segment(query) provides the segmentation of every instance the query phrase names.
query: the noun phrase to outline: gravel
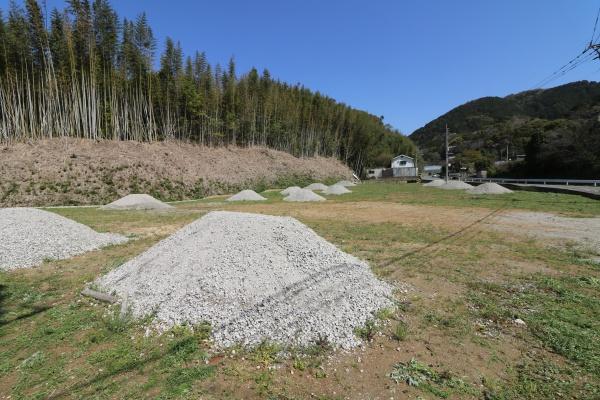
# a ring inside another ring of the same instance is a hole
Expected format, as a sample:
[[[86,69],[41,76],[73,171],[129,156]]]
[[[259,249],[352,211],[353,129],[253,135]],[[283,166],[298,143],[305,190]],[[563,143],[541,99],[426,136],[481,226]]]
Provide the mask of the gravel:
[[[565,217],[549,213],[518,211],[508,211],[497,215],[491,220],[485,222],[486,227],[519,236],[523,235],[540,239],[546,244],[553,246],[557,245],[562,248],[566,248],[572,253],[574,247],[593,254],[600,255],[600,217],[587,218],[577,217]]]
[[[315,191],[325,191],[328,187],[328,186],[321,183],[313,183],[303,188],[306,189]]]
[[[392,306],[392,287],[376,278],[366,263],[341,251],[294,218],[232,212],[214,211],[188,225],[135,258],[96,281],[99,287],[126,300],[133,317],[153,315],[155,325],[159,330],[180,324],[197,324],[204,321],[211,323],[214,342],[219,348],[237,344],[253,346],[266,340],[286,345],[308,345],[319,339],[327,339],[332,345],[348,348],[358,345],[360,341],[354,334],[354,329],[363,325],[379,309]]]
[[[470,189],[474,187],[473,186],[469,184],[462,181],[454,180],[449,180],[448,182],[436,187],[441,189],[450,190]]]
[[[341,185],[339,186],[350,187],[355,186],[357,185],[353,182],[347,180],[343,180],[338,182],[334,185]]]
[[[445,180],[439,179],[435,179],[427,183],[423,184],[423,186],[428,187],[438,187],[445,184]]]
[[[300,202],[321,201],[325,201],[326,199],[310,190],[306,189],[299,189],[291,193],[286,197],[284,197],[284,201]]]
[[[300,190],[301,188],[297,186],[291,186],[281,191],[280,194],[285,195],[283,196],[287,196],[289,195],[293,192],[297,190]]]
[[[466,191],[471,194],[504,194],[513,193],[513,191],[502,186],[496,183],[491,182],[487,182]]]
[[[109,245],[123,243],[127,241],[126,237],[120,235],[107,233],[99,233],[86,226],[51,212],[30,208],[6,208],[0,210],[0,270],[8,270],[33,267],[39,265],[46,259],[64,259]]]
[[[226,201],[262,201],[267,200],[267,199],[259,194],[252,190],[242,190],[242,191],[226,199]]]
[[[329,195],[338,195],[350,193],[352,192],[345,187],[341,185],[336,184],[327,188],[323,193]]]
[[[174,209],[174,207],[159,200],[147,194],[131,194],[109,204],[102,206],[101,209],[112,210],[167,210]]]

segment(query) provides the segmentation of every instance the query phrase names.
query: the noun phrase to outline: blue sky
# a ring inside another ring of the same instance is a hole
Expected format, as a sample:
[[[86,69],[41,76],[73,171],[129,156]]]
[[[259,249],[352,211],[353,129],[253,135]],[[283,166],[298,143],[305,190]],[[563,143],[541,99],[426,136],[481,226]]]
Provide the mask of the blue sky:
[[[451,1],[337,0],[236,0],[222,1],[146,0],[112,0],[113,5],[121,16],[133,18],[145,10],[161,46],[167,35],[179,40],[187,54],[205,50],[211,63],[226,64],[230,56],[235,56],[239,72],[254,66],[261,70],[267,67],[273,76],[291,83],[299,82],[354,107],[385,117],[385,121],[407,134],[456,106],[481,96],[502,96],[531,88],[580,52],[590,39],[600,0],[455,0]],[[600,77],[600,61],[596,60],[580,67],[550,84],[552,86],[581,79],[596,80]],[[47,0],[48,8],[65,4],[62,0]],[[0,8],[6,9],[9,0],[0,0]]]

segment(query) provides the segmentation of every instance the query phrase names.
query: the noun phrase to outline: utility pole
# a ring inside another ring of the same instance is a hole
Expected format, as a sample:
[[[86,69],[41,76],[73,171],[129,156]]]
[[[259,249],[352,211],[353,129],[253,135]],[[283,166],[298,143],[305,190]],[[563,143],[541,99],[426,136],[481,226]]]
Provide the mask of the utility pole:
[[[445,175],[445,179],[446,183],[448,182],[449,178],[449,132],[448,126],[446,123],[445,138],[445,154],[446,162]]]

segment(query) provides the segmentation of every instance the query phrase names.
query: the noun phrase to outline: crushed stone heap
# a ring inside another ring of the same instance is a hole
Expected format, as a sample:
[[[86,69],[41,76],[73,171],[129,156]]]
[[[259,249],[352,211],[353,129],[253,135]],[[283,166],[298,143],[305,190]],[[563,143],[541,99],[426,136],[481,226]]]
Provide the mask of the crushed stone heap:
[[[174,207],[159,200],[147,194],[129,194],[109,204],[102,206],[101,209],[110,210],[167,210],[174,209]]]
[[[289,195],[293,192],[299,190],[301,190],[301,188],[297,186],[291,186],[281,191],[280,194],[285,195],[283,196],[287,196]]]
[[[445,184],[445,180],[439,179],[435,179],[427,183],[423,184],[423,186],[428,187],[438,187]]]
[[[300,202],[321,201],[325,201],[326,199],[310,190],[306,189],[299,189],[291,193],[286,197],[284,197],[283,201]]]
[[[348,180],[343,180],[338,182],[334,185],[338,185],[348,187],[356,186],[357,185],[353,182]]]
[[[513,193],[513,191],[493,182],[487,182],[466,191],[471,194],[504,194]]]
[[[443,184],[439,186],[436,187],[438,188],[448,190],[454,190],[469,189],[473,188],[473,186],[465,182],[456,180],[449,180],[448,182]]]
[[[126,242],[127,238],[121,235],[106,233],[99,233],[84,225],[54,213],[32,208],[6,208],[0,210],[0,270],[7,270],[32,267],[39,265],[46,259],[64,259],[106,246]]]
[[[228,201],[262,201],[267,200],[267,199],[259,194],[252,190],[243,190],[225,200]]]
[[[372,318],[375,310],[392,306],[392,287],[376,278],[366,263],[342,251],[293,218],[220,211],[214,211],[193,222],[140,255],[97,280],[96,284],[105,291],[124,299],[135,317],[154,315],[156,325],[164,329],[177,324],[198,324],[204,321],[211,323],[213,339],[217,346],[244,345],[256,345],[266,340],[282,344],[309,345],[319,339],[327,339],[332,345],[349,348],[360,343],[353,330]]]
[[[327,188],[323,193],[329,195],[338,195],[350,193],[352,192],[346,188],[347,187],[340,185],[336,184]]]
[[[329,187],[321,183],[313,183],[303,188],[305,189],[315,191],[324,191]]]

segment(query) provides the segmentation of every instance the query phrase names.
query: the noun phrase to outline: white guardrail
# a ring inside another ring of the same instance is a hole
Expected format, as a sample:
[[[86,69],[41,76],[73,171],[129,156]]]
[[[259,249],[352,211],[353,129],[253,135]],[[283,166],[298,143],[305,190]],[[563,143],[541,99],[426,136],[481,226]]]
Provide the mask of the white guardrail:
[[[600,186],[600,180],[592,180],[570,179],[533,179],[499,178],[468,178],[464,181],[475,182],[489,182],[504,183],[527,184],[557,185],[562,185],[587,186],[593,186],[595,187]]]

